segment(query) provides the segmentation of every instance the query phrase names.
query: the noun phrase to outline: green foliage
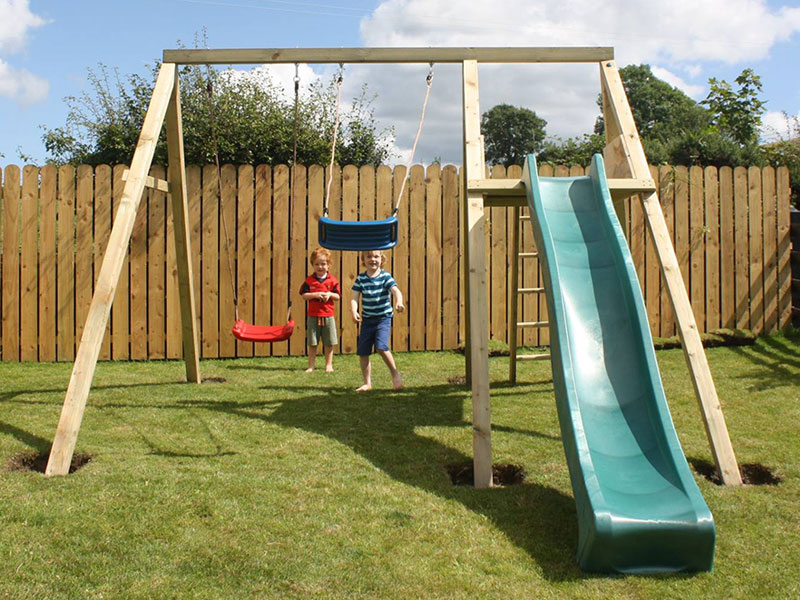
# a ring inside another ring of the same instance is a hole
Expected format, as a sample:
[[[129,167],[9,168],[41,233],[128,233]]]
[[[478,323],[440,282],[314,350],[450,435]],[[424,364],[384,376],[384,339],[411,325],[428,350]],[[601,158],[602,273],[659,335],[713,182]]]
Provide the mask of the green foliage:
[[[483,114],[481,120],[481,131],[485,138],[485,158],[491,164],[501,164],[506,166],[522,164],[526,155],[541,150],[546,135],[545,131],[546,121],[536,115],[535,111],[522,107],[516,107],[506,104],[499,104]]]
[[[336,101],[335,83],[311,82],[306,93],[301,93],[296,122],[293,101],[285,97],[264,71],[241,72],[230,69],[222,71],[195,66],[181,68],[181,97],[186,163],[203,164],[214,162],[215,140],[221,163],[248,164],[291,163],[296,129],[298,162],[308,164],[325,164],[329,162]],[[115,164],[130,162],[155,82],[158,66],[153,67],[149,78],[136,74],[122,78],[117,70],[111,71],[101,63],[97,69],[88,69],[90,89],[79,96],[65,98],[69,110],[65,126],[45,130],[43,139],[50,158],[59,163]],[[357,164],[380,164],[391,157],[390,145],[393,137],[392,130],[379,131],[373,116],[373,98],[364,87],[343,113],[337,138],[336,161]],[[162,130],[153,162],[165,165],[167,157],[165,135]]]
[[[762,149],[763,155],[767,163],[774,166],[786,165],[789,169],[790,179],[792,189],[792,199],[796,206],[800,207],[800,118],[796,116],[791,116],[784,112],[783,116],[785,123],[784,131],[775,131],[778,141],[764,145]]]
[[[556,139],[546,141],[543,148],[537,156],[537,161],[541,163],[550,163],[556,165],[579,165],[584,166],[590,164],[592,156],[597,153],[602,153],[605,143],[604,137],[599,134],[586,134],[581,138],[569,138],[565,140]]]
[[[712,120],[708,110],[698,104],[686,94],[655,76],[648,64],[623,66],[620,72],[637,127],[651,161],[657,163],[669,161],[670,142],[688,133],[697,133],[706,129]]]
[[[653,74],[649,65],[629,65],[619,70],[648,160],[655,164],[667,163],[689,165],[763,165],[768,161],[758,144],[758,134],[765,103],[757,97],[761,91],[760,77],[747,68],[736,78],[737,90],[724,80],[709,79],[710,91],[706,99],[699,104],[679,90],[659,79]],[[602,132],[604,127],[603,119],[599,117],[595,129],[596,134]]]
[[[738,87],[735,91],[727,81],[714,78],[709,79],[710,91],[703,104],[709,107],[713,115],[712,123],[721,134],[728,137],[741,146],[757,143],[761,121],[761,117],[765,110],[765,102],[758,97],[762,90],[760,78],[752,69],[747,68],[734,80]]]

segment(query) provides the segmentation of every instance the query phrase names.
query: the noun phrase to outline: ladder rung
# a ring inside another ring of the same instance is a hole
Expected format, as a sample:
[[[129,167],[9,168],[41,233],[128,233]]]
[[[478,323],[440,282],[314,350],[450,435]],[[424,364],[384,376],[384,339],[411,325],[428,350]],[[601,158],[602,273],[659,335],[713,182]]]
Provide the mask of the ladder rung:
[[[519,327],[532,327],[536,328],[541,327],[548,327],[550,322],[544,321],[529,321],[527,322],[518,322],[517,325]]]
[[[521,258],[527,258],[538,257],[538,252],[521,252],[517,255]]]
[[[550,359],[550,353],[544,353],[542,354],[525,354],[517,355],[516,358],[519,361],[525,361],[546,360]]]
[[[542,287],[532,287],[530,288],[520,288],[518,289],[518,293],[542,293],[546,290]]]
[[[522,220],[530,220],[530,215],[520,215],[519,219]]]

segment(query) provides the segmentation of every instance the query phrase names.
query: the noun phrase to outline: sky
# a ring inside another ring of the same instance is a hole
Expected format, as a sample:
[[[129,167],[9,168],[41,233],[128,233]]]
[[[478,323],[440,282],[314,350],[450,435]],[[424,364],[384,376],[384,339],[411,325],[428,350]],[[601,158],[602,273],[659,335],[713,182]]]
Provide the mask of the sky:
[[[752,68],[761,77],[767,110],[763,138],[789,135],[783,114],[800,115],[800,1],[796,0],[533,0],[314,0],[0,0],[0,164],[43,163],[48,156],[42,142],[43,129],[64,126],[68,110],[63,98],[91,91],[86,72],[101,63],[123,75],[145,74],[166,48],[193,47],[197,33],[205,29],[209,48],[444,46],[613,46],[618,65],[649,63],[655,74],[699,101],[707,96],[710,76],[732,82],[744,68]],[[547,135],[564,139],[590,132],[598,113],[599,72],[596,65],[481,65],[479,75],[481,112],[501,103],[530,108],[547,121]],[[345,65],[343,99],[355,98],[364,83],[377,96],[373,107],[380,128],[394,128],[394,163],[408,160],[424,96],[428,64],[412,65]],[[460,67],[442,64],[436,67],[424,128],[414,162],[461,163],[462,145]],[[305,64],[301,70],[303,86],[316,77],[329,78],[337,66]],[[276,83],[292,90],[293,66],[267,67]]]

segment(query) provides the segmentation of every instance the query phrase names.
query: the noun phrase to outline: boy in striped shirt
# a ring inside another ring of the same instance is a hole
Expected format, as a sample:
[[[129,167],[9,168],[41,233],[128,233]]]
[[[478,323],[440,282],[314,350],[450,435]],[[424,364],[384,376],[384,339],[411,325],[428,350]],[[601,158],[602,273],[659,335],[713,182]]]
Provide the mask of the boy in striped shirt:
[[[361,252],[361,262],[367,270],[357,276],[352,286],[353,296],[351,300],[351,310],[354,321],[361,324],[361,330],[358,339],[357,347],[364,383],[355,391],[360,392],[372,390],[370,355],[374,349],[380,355],[391,372],[394,390],[402,388],[402,377],[395,364],[389,345],[389,338],[392,320],[392,299],[396,312],[403,312],[405,308],[402,294],[391,274],[382,269],[385,258],[380,250]],[[361,314],[359,314],[359,299],[361,299]]]

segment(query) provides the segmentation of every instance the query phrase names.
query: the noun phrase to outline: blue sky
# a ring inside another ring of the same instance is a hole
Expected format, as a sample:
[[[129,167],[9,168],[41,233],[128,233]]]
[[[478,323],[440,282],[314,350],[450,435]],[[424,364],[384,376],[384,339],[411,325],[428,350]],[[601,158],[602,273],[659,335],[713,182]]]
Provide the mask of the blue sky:
[[[674,0],[670,2],[618,0],[497,0],[354,0],[137,0],[0,0],[0,155],[0,164],[20,163],[19,151],[39,163],[46,158],[40,126],[63,126],[67,111],[63,97],[87,91],[86,71],[100,62],[123,73],[145,73],[147,66],[180,41],[191,47],[196,33],[206,28],[210,47],[445,46],[480,46],[593,45],[614,46],[619,65],[647,62],[658,75],[700,100],[706,96],[709,76],[732,80],[747,66],[762,76],[768,112],[765,123],[785,132],[779,112],[800,115],[800,2],[773,0]],[[594,100],[599,89],[596,66],[561,66],[487,66],[481,69],[481,110],[503,102],[531,108],[548,121],[547,132],[563,138],[589,132],[597,112]],[[415,131],[428,65],[354,65],[346,68],[344,98],[353,98],[364,82],[378,95],[374,108],[381,126],[395,128],[397,161],[405,160]],[[455,66],[443,65],[437,69],[426,125],[417,157],[423,163],[437,157],[449,162],[461,161],[459,72]],[[313,66],[303,70],[304,81],[330,72],[330,67]],[[285,69],[273,72],[274,80],[288,84],[292,75]]]

